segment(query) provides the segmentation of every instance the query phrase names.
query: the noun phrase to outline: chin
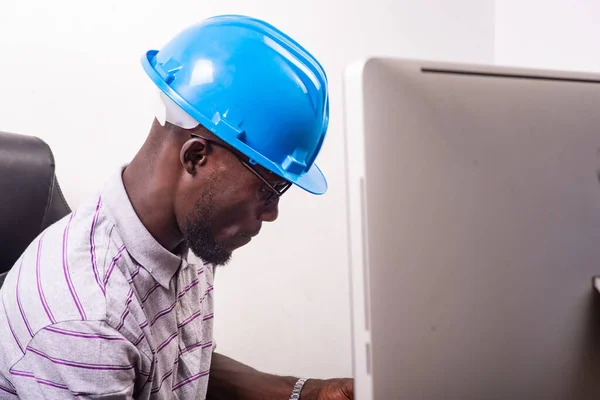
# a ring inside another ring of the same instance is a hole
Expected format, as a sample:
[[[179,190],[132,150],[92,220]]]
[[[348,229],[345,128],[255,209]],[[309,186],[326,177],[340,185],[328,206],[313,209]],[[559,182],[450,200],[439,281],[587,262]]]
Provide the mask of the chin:
[[[226,265],[231,259],[232,255],[232,251],[227,248],[223,246],[216,245],[210,246],[202,246],[190,246],[190,250],[194,253],[194,255],[200,259],[205,263],[209,263],[215,266],[219,266]]]
[[[211,255],[197,256],[205,263],[212,264],[210,265],[217,266],[223,266],[227,264],[231,261],[232,256],[232,252],[224,252],[217,255]]]

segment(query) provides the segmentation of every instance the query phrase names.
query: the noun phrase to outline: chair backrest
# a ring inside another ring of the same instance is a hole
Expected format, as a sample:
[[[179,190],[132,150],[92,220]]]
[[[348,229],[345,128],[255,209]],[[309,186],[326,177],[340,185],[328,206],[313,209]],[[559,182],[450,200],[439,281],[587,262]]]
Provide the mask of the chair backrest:
[[[72,211],[64,199],[55,175],[55,163],[51,149],[45,142],[36,137],[10,133],[0,132],[0,285],[2,284],[5,273],[10,269],[34,238],[47,227]]]

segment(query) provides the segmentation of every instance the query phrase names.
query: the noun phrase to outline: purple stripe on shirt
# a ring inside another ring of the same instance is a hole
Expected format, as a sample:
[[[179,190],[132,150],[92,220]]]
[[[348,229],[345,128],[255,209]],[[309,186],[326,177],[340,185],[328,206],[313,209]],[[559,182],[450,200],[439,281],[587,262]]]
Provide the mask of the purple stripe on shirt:
[[[69,390],[69,387],[65,385],[53,382],[43,379],[36,378],[36,381],[41,384],[52,387],[65,390]],[[81,395],[81,393],[73,392],[72,394],[75,396]]]
[[[152,287],[151,288],[141,300],[142,305],[148,298],[153,291],[157,289],[160,285],[161,284],[157,283]]]
[[[124,325],[126,316],[129,314],[129,310],[128,306],[132,301],[133,291],[134,290],[130,288],[126,302],[125,306],[125,310],[123,312],[121,316],[119,325],[116,328],[116,330],[120,330],[123,326]]]
[[[61,389],[68,390],[69,390],[69,387],[65,385],[52,382],[48,380],[37,378],[36,377],[36,381],[41,384]],[[89,396],[89,393],[83,392],[77,392],[73,391],[69,393],[75,397],[84,396]]]
[[[203,296],[200,300],[200,304],[201,303],[205,300],[207,296],[210,291],[213,291],[214,287],[212,286],[208,286]]]
[[[40,237],[38,242],[38,246],[36,264],[36,276],[38,293],[43,307],[49,319],[52,324],[57,323],[48,305],[41,285],[40,270],[41,252],[43,239],[46,231],[44,231]]]
[[[201,275],[204,271],[204,267],[202,267],[197,270],[197,275]]]
[[[174,370],[171,370],[164,374],[159,383],[158,387],[152,389],[151,392],[151,393],[155,393],[159,392],[162,387],[163,382],[169,377],[172,375],[173,371]]]
[[[92,219],[92,222],[90,234],[90,250],[91,262],[94,275],[95,279],[103,294],[105,295],[105,291],[104,287],[101,282],[97,264],[96,252],[95,239],[95,228],[98,220],[100,208],[102,203],[102,197],[100,196],[97,204],[95,213]]]
[[[181,350],[179,354],[180,354],[180,356],[188,352],[190,352],[194,350],[203,346],[203,344],[204,343],[200,342],[193,345],[187,347]]]
[[[104,286],[105,288],[117,262],[121,257],[122,256],[122,252],[126,249],[124,245],[119,248],[119,249],[117,253],[112,259],[108,269],[107,272],[106,276],[104,280]]]
[[[199,283],[198,277],[197,279],[196,277],[192,282],[181,291],[177,297],[178,299],[184,296],[188,291]]]
[[[137,264],[137,268],[131,275],[131,279],[133,280],[139,273],[141,269],[141,265],[139,264]]]
[[[189,323],[201,315],[202,315],[203,311],[204,310],[199,310],[183,321],[179,324],[178,323],[178,328],[181,328]]]
[[[64,385],[65,384],[60,384],[43,379],[35,378],[38,383],[53,387],[61,389],[69,390],[68,386]]]
[[[2,303],[8,324],[10,330],[13,337],[22,353],[24,354],[24,350],[18,338],[15,333],[11,323],[10,321],[9,314],[7,313],[4,301],[4,298],[2,298]]]
[[[28,320],[23,310],[23,308],[20,300],[19,291],[19,287],[21,272],[24,256],[24,254],[21,258],[21,262],[20,262],[17,280],[16,287],[16,298],[18,307],[23,320],[31,337],[33,337],[32,329],[31,328],[28,322]]]
[[[132,369],[135,367],[133,364],[124,366],[120,365],[96,364],[90,364],[73,361],[52,357],[41,351],[31,347],[32,346],[28,346],[27,350],[33,353],[49,360],[55,364],[63,365],[68,366],[79,368],[95,370],[127,370]]]
[[[11,369],[9,371],[11,375],[18,376],[22,376],[26,377],[35,378],[34,374],[29,372]]]
[[[35,379],[39,383],[48,386],[65,390],[69,390],[69,387],[67,385],[61,384],[44,379],[38,378],[32,373],[24,371],[10,370],[10,373],[15,376],[20,376]],[[80,392],[70,392],[74,396],[80,396],[85,395],[88,393]]]
[[[178,336],[178,333],[176,332],[172,334],[164,341],[164,342],[159,345],[156,351],[156,353],[158,353],[169,344],[172,340]]]
[[[16,395],[17,393],[16,391],[10,388],[2,386],[1,384],[0,386],[0,390],[4,391],[11,394]]]
[[[150,326],[153,326],[159,318],[160,318],[165,315],[166,315],[172,311],[175,307],[177,303],[177,301],[176,301],[168,308],[157,313],[153,319],[150,323]]]
[[[121,316],[120,322],[116,329],[119,330],[123,327],[125,322],[125,318],[128,316],[129,312],[129,308],[126,308]]]
[[[118,260],[121,258],[122,254],[125,249],[125,248],[124,244],[118,250],[117,254],[113,257],[110,264],[109,265],[106,276],[104,280],[104,286],[106,289],[106,284],[107,284],[110,277]]]
[[[138,338],[133,344],[137,347],[144,337],[144,333],[142,332]]]
[[[172,389],[174,391],[189,383],[190,383],[209,374],[209,371],[206,371],[199,373],[192,376],[174,385]]]
[[[42,329],[52,332],[68,336],[85,338],[90,339],[118,340],[123,341],[127,339],[117,335],[107,335],[91,333],[79,332],[67,330],[51,326],[47,326]]]
[[[200,342],[193,345],[187,347],[180,351],[180,355],[182,355],[188,352],[194,351],[193,350],[201,347],[202,349],[206,349],[212,347],[213,345],[212,340],[211,342],[205,343]]]
[[[82,320],[86,320],[87,317],[73,284],[70,275],[68,264],[67,245],[68,247],[68,231],[72,220],[75,213],[72,213],[66,226],[64,230],[63,237],[62,257],[64,274],[69,290],[77,308]]]

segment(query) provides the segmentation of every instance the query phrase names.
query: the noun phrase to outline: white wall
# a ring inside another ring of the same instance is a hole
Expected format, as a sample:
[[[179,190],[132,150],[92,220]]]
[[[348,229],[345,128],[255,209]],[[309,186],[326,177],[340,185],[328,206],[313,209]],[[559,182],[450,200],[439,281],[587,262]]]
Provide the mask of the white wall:
[[[596,0],[529,0],[525,1],[513,0],[496,0],[495,53],[495,60],[497,64],[549,69],[576,70],[590,72],[600,72],[600,51],[598,51],[598,40],[600,36],[600,3]]]
[[[331,83],[331,126],[319,160],[330,181],[330,191],[324,197],[313,197],[296,189],[282,200],[280,221],[265,227],[260,238],[237,253],[235,261],[217,273],[217,307],[216,332],[220,350],[257,367],[275,372],[314,376],[351,375],[350,321],[346,237],[341,77],[344,64],[370,54],[490,63],[493,59],[493,0],[375,0],[369,1],[319,0],[291,1],[271,0],[225,0],[215,1],[155,0],[86,2],[75,0],[3,1],[0,20],[0,130],[37,135],[48,141],[55,153],[59,179],[70,204],[74,207],[121,163],[131,158],[145,137],[152,119],[153,91],[138,62],[145,49],[158,48],[184,26],[218,13],[241,13],[268,20],[297,39],[323,62]]]

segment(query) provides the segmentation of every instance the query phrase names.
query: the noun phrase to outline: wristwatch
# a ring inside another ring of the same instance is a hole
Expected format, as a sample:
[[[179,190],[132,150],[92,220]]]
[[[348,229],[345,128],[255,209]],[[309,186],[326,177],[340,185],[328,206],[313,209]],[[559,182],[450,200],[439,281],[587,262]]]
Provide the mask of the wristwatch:
[[[290,400],[299,400],[302,389],[305,383],[308,379],[309,378],[300,378],[296,383],[294,387],[291,395]]]

